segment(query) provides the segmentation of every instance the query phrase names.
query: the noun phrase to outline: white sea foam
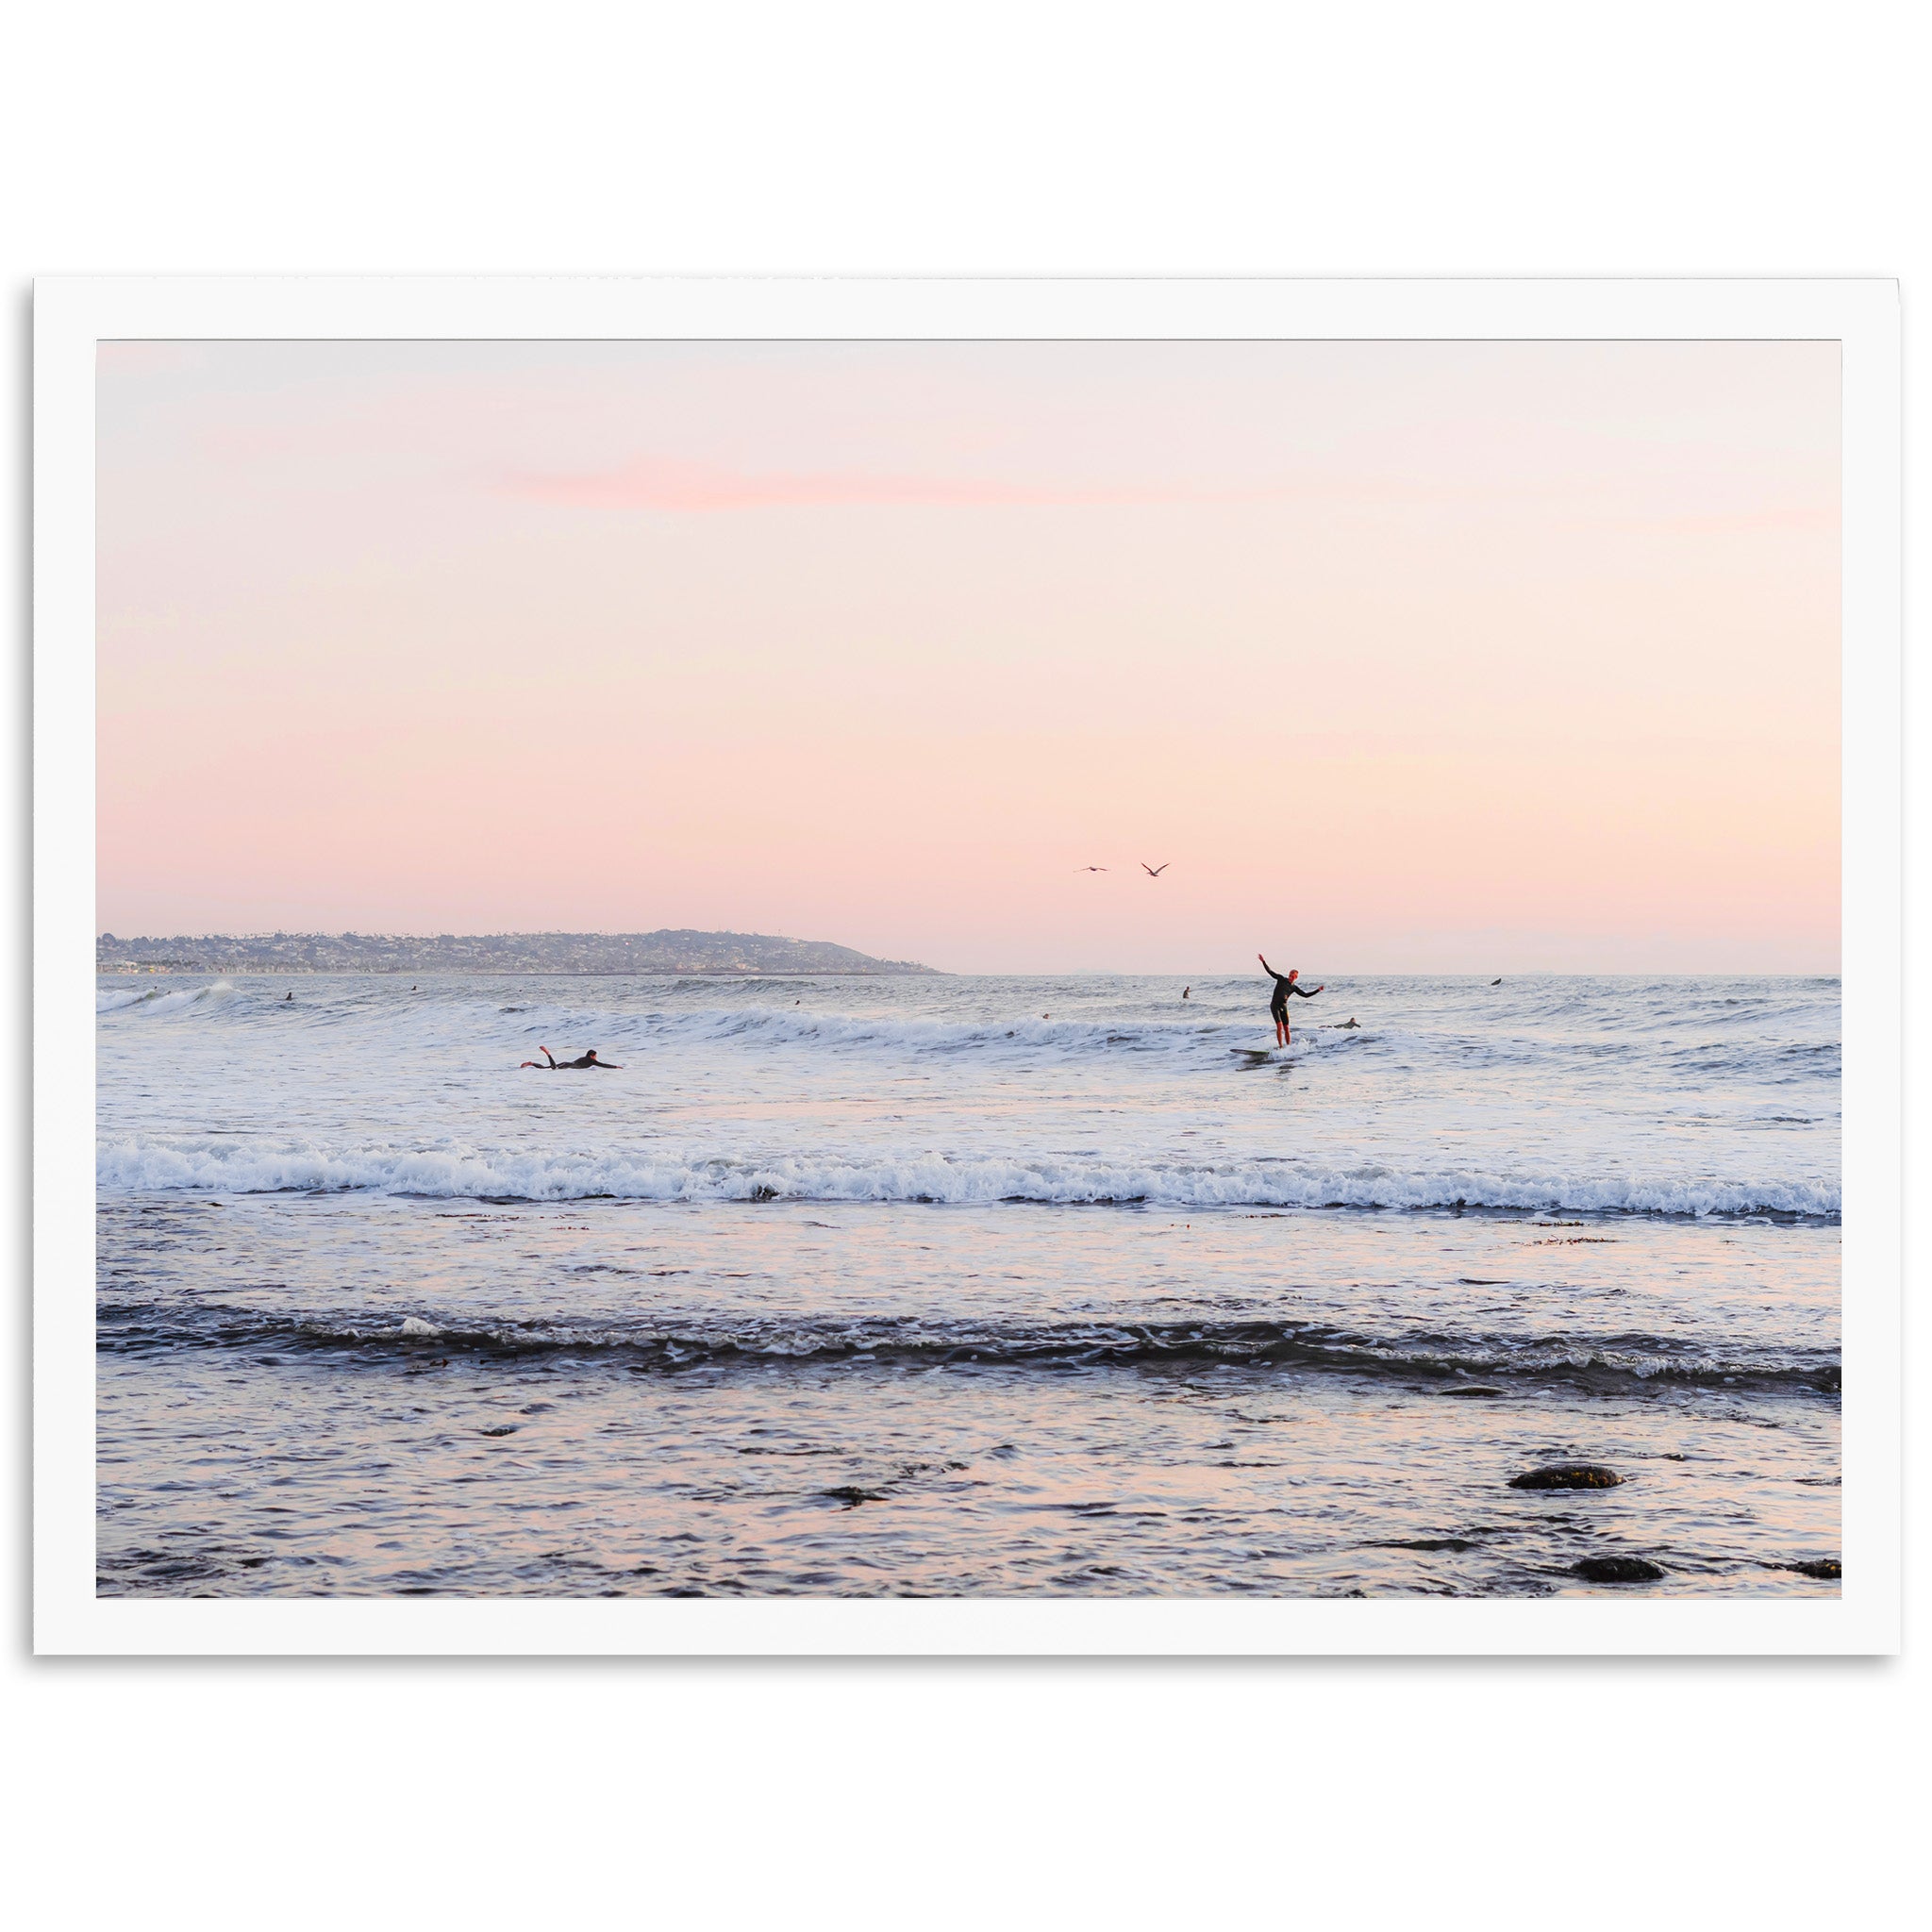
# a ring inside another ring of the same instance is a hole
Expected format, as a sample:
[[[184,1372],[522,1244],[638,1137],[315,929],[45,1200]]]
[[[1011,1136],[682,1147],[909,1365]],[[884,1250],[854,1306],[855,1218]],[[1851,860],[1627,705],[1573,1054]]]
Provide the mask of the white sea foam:
[[[293,1140],[270,1145],[135,1136],[101,1143],[96,1179],[103,1190],[228,1191],[365,1191],[430,1197],[555,1200],[915,1202],[967,1204],[1016,1201],[1075,1205],[1137,1202],[1181,1208],[1257,1207],[1422,1208],[1453,1207],[1697,1215],[1771,1212],[1823,1217],[1839,1214],[1841,1195],[1836,1181],[1567,1174],[1447,1168],[1335,1167],[1291,1160],[1211,1163],[913,1154],[848,1158],[808,1154],[711,1158],[681,1151],[547,1151],[467,1147],[332,1146]]]

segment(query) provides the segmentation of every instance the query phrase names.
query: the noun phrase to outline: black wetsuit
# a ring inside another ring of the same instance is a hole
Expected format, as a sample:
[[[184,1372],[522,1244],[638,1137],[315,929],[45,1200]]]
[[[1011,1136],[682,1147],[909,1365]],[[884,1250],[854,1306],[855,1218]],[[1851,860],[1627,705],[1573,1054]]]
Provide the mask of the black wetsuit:
[[[1291,994],[1312,998],[1316,994],[1286,976],[1266,968],[1263,960],[1264,968],[1274,981],[1274,987],[1271,998],[1271,1015],[1279,1023],[1286,1023],[1288,1000]]]

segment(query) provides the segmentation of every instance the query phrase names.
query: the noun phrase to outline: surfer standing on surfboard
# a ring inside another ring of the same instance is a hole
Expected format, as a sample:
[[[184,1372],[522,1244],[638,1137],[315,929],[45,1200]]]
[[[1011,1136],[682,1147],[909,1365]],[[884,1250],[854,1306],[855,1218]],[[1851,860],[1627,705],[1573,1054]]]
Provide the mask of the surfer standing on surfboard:
[[[1288,1001],[1291,994],[1310,999],[1324,989],[1321,985],[1311,991],[1298,986],[1298,969],[1293,969],[1286,975],[1274,973],[1263,956],[1257,954],[1260,963],[1274,982],[1270,1009],[1275,1027],[1277,1046],[1287,1047],[1291,1042],[1291,1033],[1288,1016]]]

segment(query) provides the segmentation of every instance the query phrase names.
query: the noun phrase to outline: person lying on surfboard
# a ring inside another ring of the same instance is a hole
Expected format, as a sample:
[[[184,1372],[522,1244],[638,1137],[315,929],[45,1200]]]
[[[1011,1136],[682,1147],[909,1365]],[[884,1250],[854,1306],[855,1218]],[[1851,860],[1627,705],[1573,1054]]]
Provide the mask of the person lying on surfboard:
[[[1288,1016],[1288,1000],[1291,994],[1310,999],[1324,989],[1321,985],[1311,991],[1298,986],[1298,969],[1293,969],[1286,975],[1274,973],[1263,957],[1257,954],[1257,958],[1274,982],[1270,1009],[1275,1027],[1277,1045],[1285,1047],[1291,1044],[1291,1033]]]
[[[580,1058],[558,1062],[546,1045],[539,1048],[545,1057],[543,1061],[525,1061],[521,1068],[535,1068],[539,1070],[579,1070],[594,1068],[601,1070],[622,1070],[621,1066],[599,1059],[595,1049],[590,1049]]]

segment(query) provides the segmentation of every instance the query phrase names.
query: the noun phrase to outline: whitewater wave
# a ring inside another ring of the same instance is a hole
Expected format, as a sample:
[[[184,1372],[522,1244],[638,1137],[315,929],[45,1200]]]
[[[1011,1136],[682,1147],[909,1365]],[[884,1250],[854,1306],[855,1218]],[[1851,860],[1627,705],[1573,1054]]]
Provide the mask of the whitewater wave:
[[[832,1321],[781,1318],[724,1324],[704,1320],[626,1324],[518,1321],[342,1313],[275,1314],[202,1303],[170,1306],[106,1302],[97,1313],[108,1332],[145,1346],[287,1344],[407,1351],[430,1341],[438,1354],[467,1350],[497,1355],[623,1354],[634,1368],[673,1370],[741,1361],[1037,1368],[1217,1363],[1303,1368],[1439,1381],[1448,1392],[1496,1393],[1468,1387],[1473,1378],[1559,1380],[1594,1386],[1639,1383],[1782,1385],[1835,1393],[1842,1376],[1839,1354],[1831,1348],[1707,1350],[1671,1337],[1633,1334],[1523,1339],[1429,1332],[1378,1336],[1323,1323],[1254,1320],[1208,1322],[1087,1321],[1005,1324],[909,1318]]]
[[[152,987],[145,989],[116,989],[96,991],[96,1016],[138,1008],[143,1016],[179,1013],[194,1008],[209,1006],[237,991],[227,980],[220,980],[191,988]]]
[[[674,1202],[891,1202],[963,1205],[1017,1202],[1062,1205],[1143,1205],[1182,1208],[1249,1208],[1565,1210],[1695,1216],[1769,1214],[1832,1220],[1841,1211],[1840,1185],[1826,1180],[1488,1172],[1457,1168],[1401,1170],[1372,1163],[1343,1169],[1285,1159],[1217,1163],[1029,1157],[916,1155],[861,1157],[784,1154],[762,1158],[692,1154],[678,1150],[555,1151],[479,1147],[326,1146],[305,1141],[238,1144],[180,1137],[133,1136],[102,1141],[97,1150],[97,1186],[110,1191],[188,1191],[245,1192],[367,1191],[442,1198],[555,1200],[607,1198]]]

